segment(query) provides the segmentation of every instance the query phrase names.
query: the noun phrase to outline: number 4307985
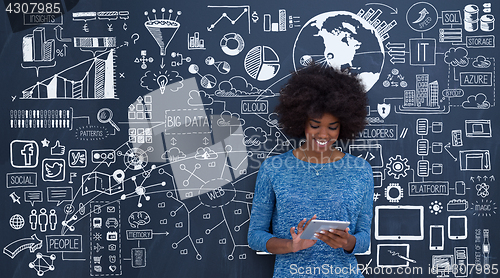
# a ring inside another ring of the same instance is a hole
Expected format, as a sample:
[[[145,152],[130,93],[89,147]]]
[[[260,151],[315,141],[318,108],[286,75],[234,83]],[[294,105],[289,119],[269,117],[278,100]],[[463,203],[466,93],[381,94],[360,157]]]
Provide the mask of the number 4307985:
[[[474,272],[479,275],[482,274],[487,274],[485,275],[491,274],[495,275],[498,274],[499,271],[497,267],[499,265],[495,264],[490,265],[488,264],[483,265],[479,264],[468,264],[469,270],[469,274],[471,274]]]
[[[9,3],[6,8],[5,11],[9,13],[21,13],[25,14],[30,13],[61,13],[61,6],[60,8],[61,3]]]

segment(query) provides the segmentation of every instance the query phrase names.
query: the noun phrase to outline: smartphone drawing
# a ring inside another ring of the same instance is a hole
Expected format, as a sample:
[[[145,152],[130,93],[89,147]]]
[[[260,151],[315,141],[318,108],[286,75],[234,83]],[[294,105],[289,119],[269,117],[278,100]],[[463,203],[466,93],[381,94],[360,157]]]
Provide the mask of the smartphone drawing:
[[[444,250],[444,226],[442,225],[430,225],[429,233],[430,237],[429,242],[430,240],[429,249],[430,250]]]

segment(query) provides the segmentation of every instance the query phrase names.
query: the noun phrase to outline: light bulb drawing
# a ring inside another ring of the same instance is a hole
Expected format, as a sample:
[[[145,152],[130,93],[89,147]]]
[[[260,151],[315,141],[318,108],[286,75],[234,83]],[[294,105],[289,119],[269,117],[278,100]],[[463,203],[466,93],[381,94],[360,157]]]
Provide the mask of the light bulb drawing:
[[[154,8],[152,11],[154,15],[154,19],[150,19],[147,11],[143,13],[149,18],[144,24],[157,43],[160,48],[160,55],[165,57],[166,53],[166,49],[180,27],[180,23],[177,22],[177,17],[181,15],[181,11],[177,11],[177,16],[173,21],[171,18],[173,11],[171,8],[169,11],[169,18],[165,20],[164,16],[165,8],[161,9],[162,14],[162,18],[158,19],[156,16],[156,11]]]
[[[158,76],[156,79],[157,82],[160,87],[160,90],[161,94],[164,94],[167,83],[168,85],[168,80],[166,76],[162,74],[163,75]]]
[[[148,71],[141,77],[141,84],[140,82],[141,87],[145,88],[150,91],[153,91],[159,88],[161,93],[164,94],[167,87],[173,92],[177,92],[181,88],[183,87],[183,77],[179,75],[178,71],[170,71],[166,70],[164,71],[159,71],[155,73]]]

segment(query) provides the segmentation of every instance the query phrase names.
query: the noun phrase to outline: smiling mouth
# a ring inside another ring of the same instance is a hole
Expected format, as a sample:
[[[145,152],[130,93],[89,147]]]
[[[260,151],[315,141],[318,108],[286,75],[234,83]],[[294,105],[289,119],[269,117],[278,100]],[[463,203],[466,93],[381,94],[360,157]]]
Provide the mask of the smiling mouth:
[[[326,146],[327,144],[330,140],[320,140],[322,141],[315,139],[314,139],[318,145],[322,146]]]

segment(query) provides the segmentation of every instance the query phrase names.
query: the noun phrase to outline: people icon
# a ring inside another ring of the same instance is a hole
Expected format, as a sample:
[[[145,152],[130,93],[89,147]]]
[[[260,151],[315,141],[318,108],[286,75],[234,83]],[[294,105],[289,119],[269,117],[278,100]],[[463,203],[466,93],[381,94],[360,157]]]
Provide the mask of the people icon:
[[[56,228],[57,220],[57,216],[55,210],[56,209],[52,209],[50,210],[49,219],[50,228],[53,232]]]
[[[40,215],[38,217],[40,227],[40,231],[43,232],[47,231],[48,217],[46,213],[46,209],[45,208],[41,208],[40,211]]]
[[[50,230],[54,231],[56,228],[58,220],[57,219],[57,215],[55,209],[51,209],[49,213],[49,215],[47,215],[47,211],[45,208],[41,208],[39,214],[37,214],[37,210],[35,209],[31,210],[31,212],[29,216],[29,221],[31,229],[32,230],[37,230],[37,229],[39,225],[40,231],[41,232],[46,232],[47,230],[47,226],[49,226]]]
[[[30,225],[32,230],[36,230],[37,228],[38,221],[37,218],[37,213],[36,209],[32,209],[34,210],[31,210],[31,215],[30,213],[29,219]]]

